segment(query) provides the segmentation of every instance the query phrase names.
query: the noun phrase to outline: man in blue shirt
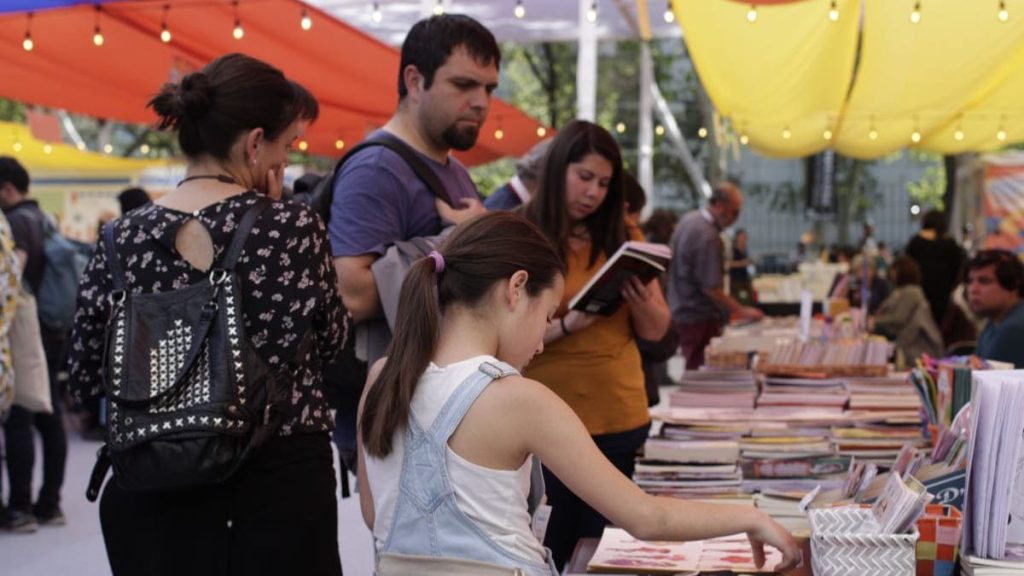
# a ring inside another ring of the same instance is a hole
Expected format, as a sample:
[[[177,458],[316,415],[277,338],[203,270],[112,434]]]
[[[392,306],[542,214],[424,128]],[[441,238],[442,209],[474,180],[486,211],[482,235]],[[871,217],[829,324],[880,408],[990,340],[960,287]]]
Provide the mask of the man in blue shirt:
[[[438,200],[404,160],[393,151],[378,145],[358,152],[346,162],[336,180],[328,226],[341,297],[356,323],[379,318],[382,309],[371,267],[391,243],[439,234],[443,220],[458,223],[486,211],[464,166],[449,154],[451,150],[465,151],[474,146],[489,109],[492,94],[497,86],[500,52],[494,37],[482,24],[466,16],[446,14],[423,20],[413,26],[402,46],[398,81],[399,103],[395,113],[382,129],[408,144],[435,173],[446,189],[448,202]]]
[[[968,264],[967,298],[972,311],[980,317],[987,318],[988,322],[978,341],[976,355],[982,358],[1012,363],[1017,368],[1024,368],[1024,303],[1021,298],[1021,292],[1024,287],[1024,265],[1016,255],[1006,250],[986,250],[978,253]]]

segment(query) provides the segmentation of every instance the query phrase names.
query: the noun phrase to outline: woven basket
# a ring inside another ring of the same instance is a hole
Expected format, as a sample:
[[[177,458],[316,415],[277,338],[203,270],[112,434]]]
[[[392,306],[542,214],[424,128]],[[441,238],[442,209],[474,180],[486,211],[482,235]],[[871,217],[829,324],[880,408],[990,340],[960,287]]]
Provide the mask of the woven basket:
[[[916,527],[911,534],[876,534],[877,524],[870,509],[857,507],[814,509],[810,511],[812,563],[814,576],[913,576],[915,572],[917,532]]]

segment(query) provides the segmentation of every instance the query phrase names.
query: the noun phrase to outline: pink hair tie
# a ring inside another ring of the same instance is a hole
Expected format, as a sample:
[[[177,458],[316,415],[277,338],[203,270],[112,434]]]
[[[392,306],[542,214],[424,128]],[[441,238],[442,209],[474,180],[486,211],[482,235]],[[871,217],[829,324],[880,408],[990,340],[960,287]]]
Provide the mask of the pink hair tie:
[[[427,256],[434,260],[435,269],[435,273],[439,274],[443,272],[445,268],[445,261],[442,255],[438,251],[434,250],[429,253]]]

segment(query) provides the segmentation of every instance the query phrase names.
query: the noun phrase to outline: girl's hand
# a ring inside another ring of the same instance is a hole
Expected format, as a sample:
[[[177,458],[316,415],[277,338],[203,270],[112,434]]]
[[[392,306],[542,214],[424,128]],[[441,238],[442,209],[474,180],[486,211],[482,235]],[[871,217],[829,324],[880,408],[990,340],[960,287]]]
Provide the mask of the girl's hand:
[[[653,290],[660,289],[656,284],[657,279],[654,279],[646,285],[636,276],[632,276],[622,287],[621,294],[626,302],[631,306],[642,305],[648,302],[653,297]]]
[[[754,563],[760,569],[765,563],[764,545],[767,544],[779,550],[783,556],[782,562],[771,569],[777,572],[783,572],[791,569],[802,563],[801,551],[790,533],[783,527],[766,515],[762,513],[754,529],[747,532],[747,536],[752,548]]]

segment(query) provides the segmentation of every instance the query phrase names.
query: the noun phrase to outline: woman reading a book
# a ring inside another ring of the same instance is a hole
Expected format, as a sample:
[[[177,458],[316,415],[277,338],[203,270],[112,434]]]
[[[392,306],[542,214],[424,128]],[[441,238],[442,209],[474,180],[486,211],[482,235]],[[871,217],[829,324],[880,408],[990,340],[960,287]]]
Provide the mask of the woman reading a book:
[[[800,552],[787,531],[753,507],[704,504],[646,495],[600,453],[580,419],[548,387],[517,372],[545,348],[545,335],[564,298],[565,279],[560,258],[538,228],[512,212],[491,212],[459,225],[439,250],[413,264],[402,286],[394,336],[386,357],[372,367],[359,413],[360,503],[365,521],[374,533],[379,574],[511,574],[514,567],[532,576],[557,574],[549,555],[530,530],[530,510],[543,492],[533,455],[539,456],[560,480],[617,525],[641,539],[696,540],[742,532],[748,535],[755,559],[763,563],[765,543],[783,552],[782,569],[796,564]]]
[[[549,150],[537,193],[524,208],[524,215],[544,232],[567,267],[564,293],[555,316],[545,332],[545,351],[531,363],[527,375],[545,384],[574,410],[605,457],[626,477],[633,475],[635,455],[646,439],[650,423],[641,360],[635,338],[658,341],[670,327],[670,313],[656,279],[645,284],[633,277],[622,290],[623,304],[609,316],[591,315],[569,310],[567,305],[628,238],[624,224],[623,171],[620,151],[613,137],[601,127],[587,121],[573,121],[560,129]],[[545,540],[560,567],[568,560],[579,537],[600,537],[607,518],[574,495],[549,469],[544,470],[552,513]],[[632,240],[643,239],[634,228]]]

